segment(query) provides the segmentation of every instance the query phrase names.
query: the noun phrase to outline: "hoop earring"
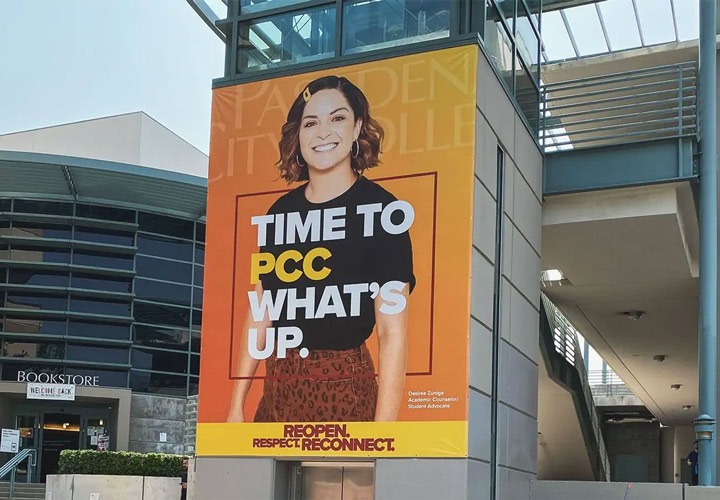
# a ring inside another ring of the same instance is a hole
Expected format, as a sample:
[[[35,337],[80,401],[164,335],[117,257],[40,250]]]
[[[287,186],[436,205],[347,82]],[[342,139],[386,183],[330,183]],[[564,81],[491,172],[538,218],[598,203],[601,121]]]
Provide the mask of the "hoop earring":
[[[299,155],[296,155],[296,161],[297,165],[303,168],[307,165],[305,164],[301,163],[299,159]]]
[[[358,154],[359,156],[360,149],[358,139],[354,140],[353,144],[351,148],[351,153],[354,147],[355,148],[356,146],[356,150],[352,155],[353,158],[357,158]]]

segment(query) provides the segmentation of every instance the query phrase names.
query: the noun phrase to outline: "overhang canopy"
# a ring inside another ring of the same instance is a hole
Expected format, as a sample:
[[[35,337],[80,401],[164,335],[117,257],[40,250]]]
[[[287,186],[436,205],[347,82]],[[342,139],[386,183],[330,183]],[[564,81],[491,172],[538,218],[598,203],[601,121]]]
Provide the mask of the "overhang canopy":
[[[84,158],[26,152],[0,151],[0,196],[65,198],[71,200],[109,204],[170,214],[195,219],[204,217],[206,208],[207,182],[205,178],[163,170],[122,163]]]

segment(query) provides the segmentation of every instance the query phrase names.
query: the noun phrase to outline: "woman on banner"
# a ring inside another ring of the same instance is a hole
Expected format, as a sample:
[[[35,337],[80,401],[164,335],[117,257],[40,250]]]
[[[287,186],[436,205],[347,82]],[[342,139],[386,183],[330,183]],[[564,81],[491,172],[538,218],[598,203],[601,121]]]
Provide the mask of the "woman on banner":
[[[289,183],[308,181],[277,199],[267,213],[289,222],[279,237],[270,230],[260,250],[278,257],[289,250],[305,257],[310,251],[321,252],[324,257],[311,263],[310,272],[299,273],[304,264],[296,261],[293,279],[280,279],[277,273],[264,273],[255,287],[256,298],[269,291],[272,298],[287,297],[278,318],[246,316],[231,407],[227,421],[245,422],[244,403],[259,364],[249,348],[254,338],[258,344],[251,349],[266,350],[267,328],[294,327],[303,333],[300,345],[280,357],[276,349],[266,360],[263,395],[252,419],[258,422],[396,421],[402,400],[407,362],[407,324],[409,296],[415,284],[410,237],[407,230],[413,219],[412,207],[364,176],[365,170],[377,166],[384,133],[379,123],[371,117],[369,102],[360,89],[344,77],[328,76],[313,80],[296,98],[288,113],[279,143],[280,159],[277,164],[281,178]],[[304,223],[321,214],[323,231],[320,237],[306,226],[291,234],[290,219]],[[365,342],[376,328],[379,346],[377,379],[374,364]],[[395,286],[395,298],[389,300],[386,285]],[[325,219],[334,213],[336,221]]]

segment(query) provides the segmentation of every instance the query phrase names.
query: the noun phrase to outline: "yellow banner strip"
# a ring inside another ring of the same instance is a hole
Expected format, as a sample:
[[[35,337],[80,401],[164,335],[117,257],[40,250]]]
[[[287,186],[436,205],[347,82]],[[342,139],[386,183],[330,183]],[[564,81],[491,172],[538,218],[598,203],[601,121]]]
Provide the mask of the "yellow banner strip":
[[[250,456],[321,457],[467,457],[467,421],[406,421],[401,422],[294,423],[198,423],[196,453],[200,456]]]

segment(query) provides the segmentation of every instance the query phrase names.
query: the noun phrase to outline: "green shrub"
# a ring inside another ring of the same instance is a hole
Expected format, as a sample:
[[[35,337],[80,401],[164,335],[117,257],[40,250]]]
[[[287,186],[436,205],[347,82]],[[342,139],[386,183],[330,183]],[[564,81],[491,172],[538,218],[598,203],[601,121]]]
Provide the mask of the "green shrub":
[[[182,465],[184,456],[157,453],[111,452],[104,452],[92,450],[63,450],[60,455],[58,470],[58,474],[124,475],[170,477],[181,477],[185,471]]]

